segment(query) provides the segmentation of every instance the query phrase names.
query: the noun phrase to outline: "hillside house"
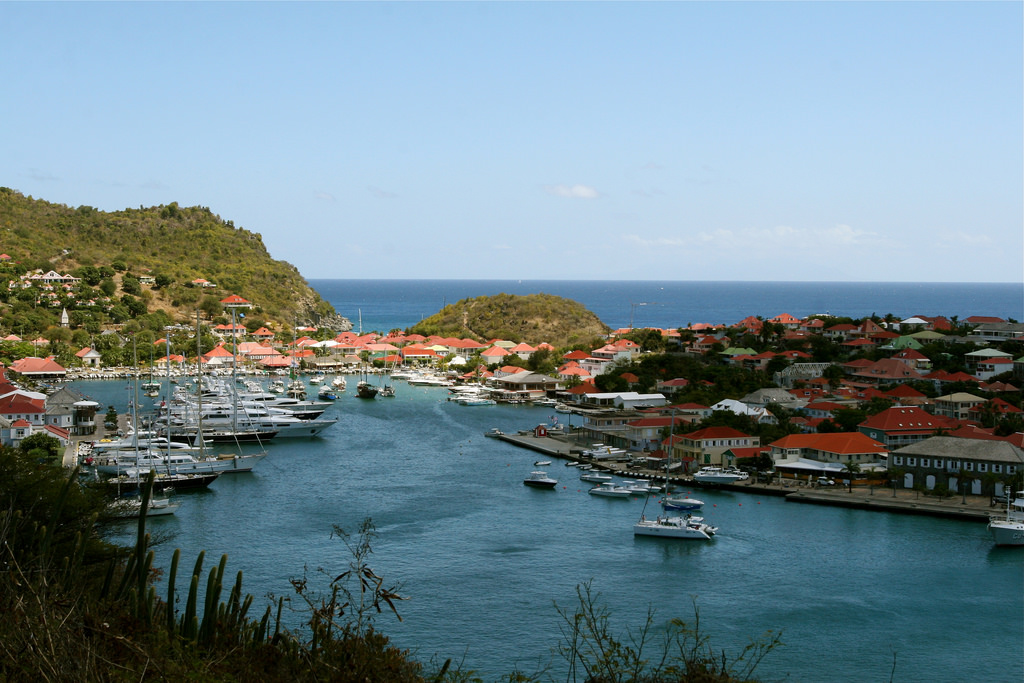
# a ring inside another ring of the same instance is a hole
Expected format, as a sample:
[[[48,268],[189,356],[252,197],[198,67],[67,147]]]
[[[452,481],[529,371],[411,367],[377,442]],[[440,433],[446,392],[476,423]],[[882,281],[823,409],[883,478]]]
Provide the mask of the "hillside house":
[[[959,392],[957,393],[938,397],[933,400],[934,411],[936,415],[947,417],[957,420],[968,420],[970,412],[973,408],[985,402],[985,399],[979,397],[965,392]]]

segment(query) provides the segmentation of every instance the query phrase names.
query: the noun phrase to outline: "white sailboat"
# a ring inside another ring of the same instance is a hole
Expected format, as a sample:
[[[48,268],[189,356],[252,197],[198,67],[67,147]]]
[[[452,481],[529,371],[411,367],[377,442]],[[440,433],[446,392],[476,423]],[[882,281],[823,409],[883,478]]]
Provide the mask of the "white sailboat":
[[[685,516],[659,516],[649,521],[643,516],[634,526],[634,536],[649,536],[690,540],[710,540],[718,529],[707,524],[702,517],[694,517],[689,514]]]
[[[642,511],[640,520],[633,525],[634,536],[647,536],[688,540],[709,540],[717,533],[717,528],[705,523],[703,517],[695,517],[688,513],[684,516],[674,515],[658,515],[653,519],[648,520]],[[673,410],[670,428],[669,444],[671,448],[675,414]],[[666,495],[668,490],[668,474],[669,468],[666,468]]]

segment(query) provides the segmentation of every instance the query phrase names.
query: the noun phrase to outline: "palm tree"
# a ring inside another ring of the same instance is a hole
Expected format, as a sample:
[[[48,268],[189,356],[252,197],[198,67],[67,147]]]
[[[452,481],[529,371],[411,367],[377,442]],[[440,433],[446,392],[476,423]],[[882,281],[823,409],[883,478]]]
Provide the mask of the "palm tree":
[[[901,481],[905,477],[906,471],[901,468],[889,468],[888,473],[892,485],[894,498],[896,495],[897,482]]]
[[[962,465],[957,474],[957,480],[958,486],[961,490],[962,494],[962,504],[966,504],[966,493],[972,479],[972,474],[967,471]]]
[[[860,465],[851,460],[843,465],[842,471],[847,473],[848,487],[848,491],[852,493],[852,487],[853,475],[861,471]]]

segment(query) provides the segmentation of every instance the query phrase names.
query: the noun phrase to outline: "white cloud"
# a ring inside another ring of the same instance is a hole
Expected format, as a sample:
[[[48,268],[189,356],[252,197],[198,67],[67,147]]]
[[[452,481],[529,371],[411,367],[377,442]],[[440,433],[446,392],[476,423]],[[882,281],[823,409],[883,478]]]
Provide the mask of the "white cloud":
[[[599,192],[593,187],[579,184],[570,186],[566,185],[549,185],[544,187],[545,192],[556,196],[568,198],[595,199],[601,196]]]

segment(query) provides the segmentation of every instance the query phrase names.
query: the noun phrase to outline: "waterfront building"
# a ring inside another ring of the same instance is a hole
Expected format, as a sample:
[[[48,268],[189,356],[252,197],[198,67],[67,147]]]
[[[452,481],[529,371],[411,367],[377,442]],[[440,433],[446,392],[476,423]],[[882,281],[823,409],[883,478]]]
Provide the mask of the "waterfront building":
[[[919,484],[929,491],[942,484],[952,491],[959,491],[958,478],[963,473],[971,479],[967,493],[975,495],[987,494],[997,496],[1003,495],[1003,483],[1018,474],[1024,467],[1024,450],[1007,441],[990,439],[974,439],[945,436],[935,436],[891,452],[889,468],[904,471],[904,487],[911,488]]]
[[[885,468],[885,461],[889,451],[884,444],[858,432],[841,432],[839,433],[828,433],[790,434],[770,444],[770,454],[778,471],[785,471],[793,469],[793,465],[799,461],[838,465],[840,470],[844,464],[851,463],[857,465],[863,470]],[[799,469],[806,469],[803,465]]]
[[[66,369],[54,361],[52,357],[45,358],[31,357],[27,357],[15,361],[11,364],[9,370],[31,378],[44,380],[49,379],[61,379],[65,377],[67,373]]]
[[[724,454],[730,449],[739,448],[751,448],[760,446],[760,437],[749,435],[730,427],[719,426],[705,428],[678,436],[671,445],[673,458],[695,463],[697,466],[712,465],[721,466],[725,464]]]
[[[543,398],[550,392],[554,392],[563,388],[560,380],[540,373],[532,372],[523,372],[503,377],[495,377],[492,381],[498,388],[512,392],[517,392],[531,399]]]
[[[579,409],[579,415],[583,418],[579,431],[584,441],[591,443],[600,443],[619,448],[628,448],[629,444],[628,423],[638,419],[637,411],[595,410]]]
[[[80,409],[82,403],[89,403],[84,395],[68,386],[64,385],[54,392],[46,396],[44,400],[45,409],[44,418],[45,424],[52,425],[61,429],[73,431],[77,433],[91,433],[91,430],[87,432],[76,432],[76,411],[81,418],[88,414]],[[94,427],[94,422],[90,421],[87,427]],[[95,414],[95,409],[91,412]]]

